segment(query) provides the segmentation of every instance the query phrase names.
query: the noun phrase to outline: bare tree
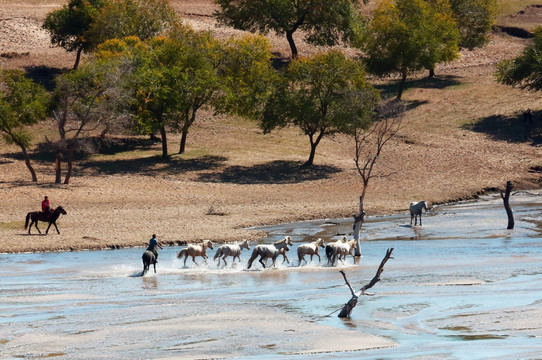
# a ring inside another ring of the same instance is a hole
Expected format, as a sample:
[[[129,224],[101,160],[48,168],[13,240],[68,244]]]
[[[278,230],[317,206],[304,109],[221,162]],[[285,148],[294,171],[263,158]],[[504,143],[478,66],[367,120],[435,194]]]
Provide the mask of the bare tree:
[[[359,293],[355,292],[349,282],[343,269],[339,271],[342,274],[346,284],[349,288],[353,297],[344,305],[339,314],[338,317],[350,317],[351,313],[353,309],[357,304],[359,296],[366,295],[365,291],[373,287],[380,280],[380,276],[384,270],[384,267],[386,263],[391,257],[394,248],[389,248],[391,249],[387,249],[386,254],[379,266],[375,275],[372,280],[361,288]]]
[[[392,174],[375,173],[375,167],[385,145],[396,136],[401,127],[405,108],[404,103],[397,100],[382,102],[377,108],[375,121],[370,128],[356,127],[351,131],[355,142],[355,154],[354,159],[358,173],[362,180],[362,191],[359,201],[359,214],[354,214],[354,237],[356,241],[355,257],[361,256],[361,247],[359,237],[359,233],[363,224],[366,213],[364,210],[364,202],[368,186],[371,179],[375,177],[386,177]]]

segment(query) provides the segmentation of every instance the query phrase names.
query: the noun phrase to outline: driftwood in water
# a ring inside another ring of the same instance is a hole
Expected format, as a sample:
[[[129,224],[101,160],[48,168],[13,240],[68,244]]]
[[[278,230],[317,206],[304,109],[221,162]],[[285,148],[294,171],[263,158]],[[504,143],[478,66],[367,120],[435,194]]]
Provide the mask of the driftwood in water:
[[[506,186],[505,193],[501,192],[501,198],[503,199],[504,205],[508,218],[508,224],[507,229],[513,229],[514,227],[514,219],[512,210],[509,203],[509,199],[511,191],[513,187],[511,181],[507,181]]]
[[[365,295],[365,291],[373,287],[380,280],[380,276],[384,270],[384,266],[391,257],[392,252],[394,248],[387,249],[387,251],[385,256],[381,262],[376,274],[370,282],[362,287],[359,293],[355,292],[349,282],[344,271],[340,269],[340,273],[341,273],[352,294],[352,298],[344,305],[338,317],[349,317],[353,309],[357,304],[359,296]]]

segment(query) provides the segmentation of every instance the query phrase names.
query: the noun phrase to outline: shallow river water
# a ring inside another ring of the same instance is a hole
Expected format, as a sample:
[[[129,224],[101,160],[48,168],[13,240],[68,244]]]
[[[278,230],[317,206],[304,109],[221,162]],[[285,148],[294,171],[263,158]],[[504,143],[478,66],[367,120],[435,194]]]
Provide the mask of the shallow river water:
[[[241,264],[220,268],[211,260],[215,250],[209,250],[209,263],[196,266],[189,260],[185,268],[176,255],[182,247],[168,247],[161,251],[157,271],[141,277],[141,249],[24,254],[0,254],[0,358],[125,359],[169,358],[368,359],[541,359],[542,352],[542,194],[519,193],[510,198],[517,224],[514,230],[506,230],[507,220],[500,196],[487,196],[475,202],[436,207],[423,216],[423,226],[410,227],[408,215],[371,218],[364,224],[361,264],[353,264],[352,257],[337,267],[326,266],[321,248],[322,263],[314,262],[297,267],[296,246],[321,237],[328,241],[350,233],[352,226],[351,219],[290,224],[265,228],[269,235],[261,243],[268,243],[290,235],[296,244],[288,253],[291,263],[264,270],[257,262],[250,271],[245,270],[249,252],[244,250]],[[358,289],[372,278],[387,248],[395,249],[379,282],[370,291],[374,296],[362,296],[349,319],[339,319],[336,312],[351,296],[338,269],[344,269],[350,282]]]

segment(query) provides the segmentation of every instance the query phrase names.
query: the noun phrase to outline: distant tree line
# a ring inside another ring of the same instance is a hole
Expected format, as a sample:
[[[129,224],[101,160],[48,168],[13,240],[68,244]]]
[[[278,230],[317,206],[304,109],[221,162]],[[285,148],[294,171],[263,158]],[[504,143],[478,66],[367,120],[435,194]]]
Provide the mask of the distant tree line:
[[[137,134],[160,135],[163,159],[169,158],[168,133],[181,133],[180,154],[185,152],[189,132],[201,109],[210,108],[216,113],[235,114],[255,120],[265,133],[287,126],[297,127],[309,139],[310,151],[305,167],[313,165],[317,147],[323,137],[337,133],[355,134],[372,126],[378,118],[377,104],[381,101],[379,93],[366,79],[367,73],[381,76],[400,74],[397,99],[401,99],[406,79],[412,72],[425,69],[433,71],[437,64],[457,59],[460,48],[472,48],[485,45],[496,17],[496,0],[383,0],[369,19],[361,11],[368,1],[342,0],[325,1],[307,0],[215,0],[218,6],[216,17],[220,23],[259,34],[220,40],[210,32],[198,32],[183,24],[167,0],[70,0],[68,4],[46,16],[43,26],[50,34],[52,43],[76,54],[74,69],[57,76],[55,91],[50,95],[19,72],[2,71],[0,88],[0,130],[7,141],[20,147],[34,182],[38,180],[27,155],[32,139],[27,127],[49,116],[57,123],[59,140],[47,140],[55,155],[55,182],[62,182],[64,163],[66,167],[63,183],[70,183],[75,155],[84,145],[86,135],[100,130],[103,136],[114,129]],[[263,35],[270,31],[285,36],[291,50],[291,58],[285,67],[273,68],[270,45]],[[358,57],[348,57],[337,47],[331,50],[322,50],[310,58],[299,55],[294,35],[302,32],[306,43],[318,45],[344,45],[360,49]],[[82,53],[90,55],[82,61]]]

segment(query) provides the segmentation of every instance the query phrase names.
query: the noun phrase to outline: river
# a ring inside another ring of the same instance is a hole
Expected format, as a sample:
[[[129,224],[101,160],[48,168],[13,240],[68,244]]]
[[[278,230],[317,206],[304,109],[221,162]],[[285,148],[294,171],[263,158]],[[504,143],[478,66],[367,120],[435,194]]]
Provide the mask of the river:
[[[189,259],[185,268],[176,256],[181,247],[168,247],[161,251],[157,271],[141,277],[141,249],[19,254],[0,254],[0,358],[118,359],[243,358],[303,359],[536,359],[542,352],[542,193],[519,192],[510,198],[516,221],[515,230],[506,230],[507,218],[499,195],[487,196],[476,201],[432,208],[423,218],[423,226],[410,227],[408,214],[369,218],[362,229],[362,263],[354,264],[351,257],[337,267],[326,266],[322,250],[322,263],[314,262],[297,267],[296,246],[322,236],[326,241],[350,234],[352,226],[351,219],[306,222],[265,227],[268,235],[261,243],[269,243],[290,235],[296,244],[288,254],[291,263],[264,270],[258,263],[246,271],[246,262],[250,253],[244,249],[241,264],[220,268],[211,260],[215,250],[209,250],[209,262],[196,267]],[[350,282],[358,289],[372,278],[387,248],[395,249],[379,282],[370,291],[373,296],[362,296],[350,319],[339,319],[336,312],[351,296],[338,269],[344,269]]]

